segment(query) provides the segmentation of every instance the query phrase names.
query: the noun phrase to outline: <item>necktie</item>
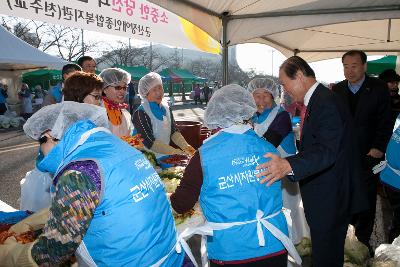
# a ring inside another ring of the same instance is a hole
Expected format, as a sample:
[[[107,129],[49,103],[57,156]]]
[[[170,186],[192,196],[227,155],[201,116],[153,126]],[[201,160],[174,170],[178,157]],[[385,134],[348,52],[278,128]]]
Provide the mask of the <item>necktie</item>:
[[[302,104],[300,106],[299,104],[300,114],[301,119],[300,126],[300,142],[301,140],[302,133],[305,117],[307,109],[307,106],[306,106]]]

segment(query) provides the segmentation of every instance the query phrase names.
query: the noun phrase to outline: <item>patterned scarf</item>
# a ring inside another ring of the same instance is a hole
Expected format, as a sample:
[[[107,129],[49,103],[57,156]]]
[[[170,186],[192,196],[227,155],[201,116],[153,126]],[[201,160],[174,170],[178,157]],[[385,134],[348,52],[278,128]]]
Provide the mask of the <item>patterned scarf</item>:
[[[105,108],[106,108],[109,121],[114,125],[119,125],[122,123],[123,115],[121,110],[124,109],[125,109],[129,106],[128,105],[124,103],[122,104],[113,102],[105,97],[103,97],[103,101]]]

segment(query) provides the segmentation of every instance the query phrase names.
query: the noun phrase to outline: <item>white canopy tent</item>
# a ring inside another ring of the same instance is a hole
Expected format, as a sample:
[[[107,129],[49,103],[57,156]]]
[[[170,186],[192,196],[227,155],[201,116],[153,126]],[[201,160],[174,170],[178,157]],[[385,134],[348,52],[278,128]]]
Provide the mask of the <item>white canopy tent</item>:
[[[17,95],[17,91],[20,86],[21,74],[26,71],[43,68],[61,69],[68,62],[62,59],[47,54],[28,44],[12,34],[0,25],[0,38],[1,42],[0,49],[0,80],[7,83],[9,87],[9,96],[8,103],[15,104],[18,100]]]
[[[37,69],[41,68],[45,68],[60,69],[69,62],[54,56],[49,55],[45,53],[23,41],[5,29],[4,27],[0,26],[0,37],[1,41],[0,52],[0,71],[24,71]]]
[[[301,56],[308,61],[315,61],[338,57],[345,51],[352,49],[361,49],[370,54],[395,54],[400,52],[400,0],[368,0],[358,1],[338,0],[334,1],[326,0],[284,0],[280,1],[266,0],[249,0],[245,1],[233,0],[220,1],[216,0],[149,0],[185,18],[205,31],[212,37],[222,43],[223,49],[224,83],[227,83],[227,46],[237,44],[254,42],[267,44],[275,48],[288,57],[295,54]]]

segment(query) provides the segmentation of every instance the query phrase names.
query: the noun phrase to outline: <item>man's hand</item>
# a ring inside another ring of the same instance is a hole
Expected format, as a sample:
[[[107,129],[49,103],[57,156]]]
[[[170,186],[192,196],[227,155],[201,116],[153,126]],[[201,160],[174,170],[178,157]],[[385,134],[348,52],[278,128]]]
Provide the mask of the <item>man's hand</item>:
[[[281,179],[286,176],[286,175],[292,171],[292,169],[289,163],[286,159],[283,159],[276,155],[272,153],[267,153],[267,154],[263,156],[266,158],[270,158],[271,160],[265,163],[261,164],[256,167],[257,170],[263,169],[267,169],[263,171],[256,175],[257,178],[264,177],[266,177],[259,182],[262,184],[268,181],[267,186],[268,186]]]
[[[375,158],[382,158],[384,154],[384,153],[379,150],[375,148],[371,148],[367,155],[372,157]]]

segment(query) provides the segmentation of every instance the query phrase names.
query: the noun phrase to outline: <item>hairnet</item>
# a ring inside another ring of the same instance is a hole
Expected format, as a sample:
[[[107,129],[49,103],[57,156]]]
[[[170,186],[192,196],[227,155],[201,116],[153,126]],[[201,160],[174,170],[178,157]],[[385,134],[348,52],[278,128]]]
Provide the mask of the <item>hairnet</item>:
[[[146,97],[150,90],[154,87],[158,85],[162,85],[162,81],[161,77],[158,73],[152,72],[150,72],[144,76],[139,80],[138,89],[138,91],[141,97],[144,98]]]
[[[54,138],[61,139],[69,127],[77,121],[86,119],[90,120],[99,127],[104,127],[108,128],[109,124],[107,114],[105,108],[94,105],[69,101],[62,101],[64,102],[46,106],[42,108],[31,116],[23,126],[24,131],[27,135],[36,140],[40,138],[41,134],[48,130],[51,130],[51,134]]]
[[[249,119],[253,116],[256,111],[256,105],[253,97],[251,93],[247,91],[242,87],[236,84],[231,84],[222,87],[213,94],[205,111],[204,120],[208,128],[213,129],[220,127],[221,128],[226,128]]]
[[[104,83],[103,84],[103,88],[105,88],[109,86],[118,86],[119,83],[122,82],[129,84],[131,79],[131,75],[129,73],[122,69],[118,68],[107,68],[102,71],[99,75],[102,79]]]
[[[272,79],[266,78],[255,78],[248,83],[247,90],[251,93],[252,93],[257,89],[263,89],[272,95],[275,100],[279,93],[279,89],[278,86]]]

